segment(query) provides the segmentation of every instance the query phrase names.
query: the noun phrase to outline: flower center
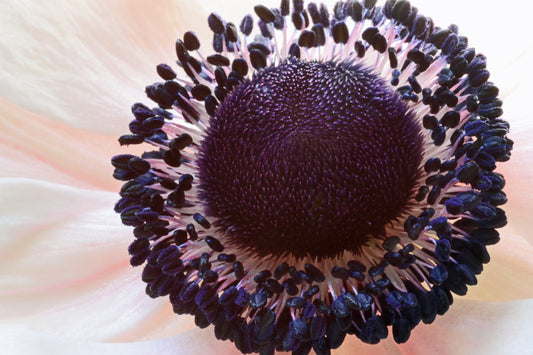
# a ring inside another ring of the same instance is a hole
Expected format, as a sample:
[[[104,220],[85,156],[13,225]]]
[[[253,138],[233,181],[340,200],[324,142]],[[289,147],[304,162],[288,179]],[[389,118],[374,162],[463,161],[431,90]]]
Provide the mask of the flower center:
[[[406,105],[387,83],[367,69],[343,63],[307,61],[292,59],[259,72],[234,89],[223,102],[212,119],[206,136],[201,144],[199,162],[200,196],[204,203],[205,213],[216,220],[215,225],[228,235],[230,243],[264,256],[291,254],[297,257],[310,256],[314,258],[332,257],[346,250],[357,252],[372,238],[384,239],[386,225],[406,211],[420,176],[420,165],[423,155],[420,127]]]

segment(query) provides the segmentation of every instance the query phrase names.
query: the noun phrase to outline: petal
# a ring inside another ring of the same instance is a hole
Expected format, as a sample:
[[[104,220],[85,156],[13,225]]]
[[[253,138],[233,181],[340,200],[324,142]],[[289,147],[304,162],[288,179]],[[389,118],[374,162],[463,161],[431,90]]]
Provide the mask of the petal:
[[[0,345],[4,354],[45,354],[68,355],[72,354],[87,355],[114,355],[118,354],[141,355],[185,354],[200,355],[216,353],[222,355],[235,355],[234,345],[229,342],[218,341],[212,337],[210,329],[196,329],[168,338],[150,341],[123,343],[113,343],[78,341],[34,331],[25,327],[0,324],[0,332],[2,336],[0,340]]]
[[[176,334],[192,327],[192,318],[175,316],[167,299],[153,300],[146,296],[140,274],[142,270],[130,268],[126,251],[131,239],[131,230],[123,226],[111,208],[116,198],[115,194],[78,189],[31,180],[0,178],[0,193],[3,197],[0,213],[3,232],[0,241],[0,320],[14,324],[29,325],[34,330],[75,339],[106,341],[127,341],[159,338]]]
[[[464,298],[469,300],[496,301],[512,300],[533,298],[533,285],[531,281],[533,278],[533,247],[528,240],[521,235],[516,233],[511,227],[507,227],[500,231],[501,235],[501,240],[497,245],[487,247],[491,258],[489,263],[484,265],[484,270],[481,274],[477,276],[478,281],[478,285],[468,288],[468,294]]]
[[[420,353],[423,348],[423,353],[434,354],[521,354],[530,349],[529,336],[532,330],[531,318],[533,314],[533,299],[508,302],[483,302],[456,300],[444,317],[440,317],[430,326],[419,325],[412,333],[412,337],[408,343],[398,346],[402,353]]]
[[[174,43],[177,36],[198,23],[198,18],[205,18],[202,9],[193,2],[181,0],[166,0],[155,3],[141,0],[125,1],[76,1],[60,0],[51,4],[29,1],[1,2],[0,7],[0,32],[8,35],[2,36],[0,50],[2,61],[0,68],[1,87],[0,96],[29,111],[94,131],[118,134],[123,131],[130,119],[128,109],[132,102],[145,99],[143,91],[146,84],[158,80],[154,67],[161,62],[174,62]]]
[[[123,152],[134,153],[140,151],[142,147],[119,147],[116,136],[89,132],[52,119],[29,112],[0,99],[0,146],[3,153],[0,159],[3,168],[0,176],[23,177],[40,179],[86,188],[99,188],[114,191],[119,191],[121,183],[112,179],[113,168],[110,162],[112,156]]]

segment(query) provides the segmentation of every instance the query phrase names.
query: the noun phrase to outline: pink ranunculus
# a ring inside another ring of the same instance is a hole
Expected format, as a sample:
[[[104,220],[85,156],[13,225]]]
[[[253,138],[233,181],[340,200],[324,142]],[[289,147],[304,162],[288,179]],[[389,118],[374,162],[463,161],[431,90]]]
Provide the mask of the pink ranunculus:
[[[157,80],[156,64],[174,61],[174,41],[188,30],[194,30],[201,40],[210,41],[206,19],[212,10],[237,23],[245,13],[252,12],[254,4],[236,0],[218,1],[147,0],[77,1],[60,0],[51,2],[9,1],[0,4],[0,224],[0,348],[6,354],[236,354],[233,343],[216,340],[211,327],[203,330],[197,328],[192,317],[175,315],[167,298],[149,299],[140,275],[143,269],[129,266],[127,248],[132,239],[130,228],[123,226],[113,209],[121,185],[112,179],[111,156],[142,149],[118,147],[117,137],[124,133],[131,118],[129,108],[133,102],[144,101],[144,86]],[[533,327],[533,238],[530,231],[530,215],[533,211],[533,199],[529,184],[533,177],[531,161],[533,127],[529,120],[531,69],[533,41],[529,36],[529,11],[519,1],[446,1],[412,0],[413,5],[440,24],[456,23],[470,39],[469,44],[488,56],[492,80],[498,85],[515,145],[511,160],[498,168],[506,177],[508,226],[501,230],[501,242],[489,248],[492,259],[466,297],[455,297],[449,312],[430,325],[417,325],[407,343],[398,346],[390,337],[377,345],[364,344],[352,336],[332,354],[524,354],[532,351],[529,336]],[[277,6],[277,1],[263,1],[266,5]]]

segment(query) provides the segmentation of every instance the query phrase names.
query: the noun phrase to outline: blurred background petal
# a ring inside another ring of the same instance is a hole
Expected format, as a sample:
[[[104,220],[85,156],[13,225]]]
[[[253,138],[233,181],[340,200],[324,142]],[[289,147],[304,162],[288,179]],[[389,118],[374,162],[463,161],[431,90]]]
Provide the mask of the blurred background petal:
[[[51,3],[28,0],[15,1],[4,1],[0,3],[0,82],[0,96],[25,110],[95,132],[118,135],[123,132],[130,119],[128,108],[137,100],[144,100],[144,86],[156,80],[155,66],[161,62],[172,62],[175,55],[173,45],[177,38],[187,29],[196,27],[199,32],[206,31],[204,11],[192,1],[182,0],[160,0],[156,2],[141,0],[105,0],[83,1],[57,0]]]

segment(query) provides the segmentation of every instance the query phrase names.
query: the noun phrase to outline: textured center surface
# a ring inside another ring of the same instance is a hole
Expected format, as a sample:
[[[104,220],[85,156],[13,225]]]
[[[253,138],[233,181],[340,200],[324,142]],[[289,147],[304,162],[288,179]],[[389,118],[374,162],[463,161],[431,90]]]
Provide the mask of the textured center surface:
[[[215,218],[216,226],[231,238],[228,242],[263,255],[290,253],[298,257],[309,255],[319,258],[336,255],[345,250],[358,251],[370,238],[383,235],[385,225],[405,212],[420,173],[419,168],[422,157],[422,142],[419,126],[405,104],[384,81],[370,71],[360,67],[328,62],[305,62],[293,59],[262,71],[235,89],[223,102],[211,120],[207,135],[201,145],[199,162],[200,196],[207,215]]]

